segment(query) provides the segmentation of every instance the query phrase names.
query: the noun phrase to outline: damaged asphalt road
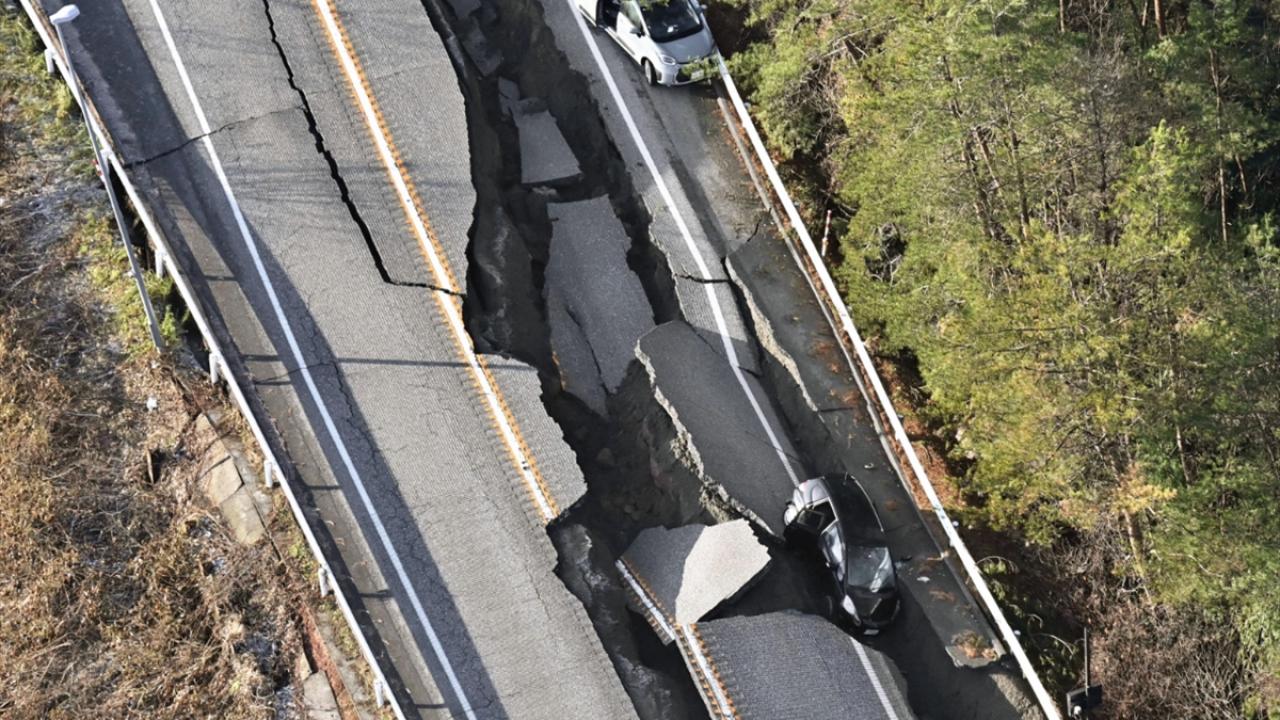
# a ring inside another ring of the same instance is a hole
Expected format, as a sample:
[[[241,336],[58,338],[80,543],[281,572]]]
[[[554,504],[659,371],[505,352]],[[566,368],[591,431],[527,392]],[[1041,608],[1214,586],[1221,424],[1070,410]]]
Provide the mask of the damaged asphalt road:
[[[287,476],[314,516],[312,528],[320,537],[400,703],[411,715],[497,718],[628,717],[635,713],[581,605],[554,573],[558,559],[523,465],[516,466],[472,372],[475,364],[440,313],[461,300],[431,274],[371,146],[312,3],[284,0],[220,3],[130,1],[85,7],[83,23],[69,36],[125,162],[142,160],[131,175],[233,357],[224,359],[271,422]],[[366,2],[343,18],[352,46],[384,63],[369,74],[387,122],[399,129],[410,112],[414,129],[434,122],[427,145],[405,132],[402,157],[455,277],[466,277],[468,236],[475,206],[467,130],[456,74],[438,38],[420,5]],[[586,490],[574,457],[540,403],[540,375],[518,360],[490,357],[485,365],[488,381],[501,388],[503,410],[519,420],[521,438],[543,481],[538,492],[567,508]],[[382,74],[388,52],[407,72]],[[418,105],[424,92],[436,98],[426,114]],[[573,678],[573,693],[562,693],[563,678]]]
[[[152,0],[89,8],[70,38],[79,65],[134,178],[227,342],[241,353],[227,362],[255,390],[331,553],[403,705],[423,717],[705,717],[707,698],[693,678],[687,645],[662,643],[630,600],[614,564],[644,529],[748,521],[769,569],[697,607],[704,622],[789,611],[823,612],[821,572],[780,542],[782,506],[796,481],[863,456],[821,452],[835,431],[810,419],[814,380],[797,370],[806,361],[769,323],[786,316],[797,289],[770,290],[742,279],[757,272],[741,250],[778,242],[720,121],[711,87],[647,91],[602,32],[583,36],[566,0],[374,0],[337,6],[346,42],[363,67],[361,78],[377,101],[379,130],[394,139],[396,164],[428,218],[450,280],[443,283],[411,231],[412,219],[383,166],[316,4],[302,0],[166,1],[167,39]],[[903,672],[913,710],[922,717],[965,697],[982,717],[1008,717],[997,694],[916,655],[945,655],[946,629],[877,641]],[[487,358],[488,372],[538,469],[540,487],[530,489],[468,368],[469,343]],[[438,312],[460,302],[470,339],[459,343]],[[219,187],[223,171],[249,228],[241,242],[233,200]],[[928,538],[907,519],[902,526],[903,546]],[[593,59],[592,41],[616,69],[607,79]],[[546,525],[538,494],[547,493],[559,514]],[[216,130],[200,133],[192,92]]]
[[[475,173],[478,188],[497,177],[502,217],[517,219],[498,234],[475,233],[470,254],[478,265],[505,270],[472,281],[468,307],[474,335],[537,366],[544,377],[544,401],[576,450],[588,484],[587,496],[551,530],[562,555],[562,575],[587,606],[642,716],[700,715],[695,707],[672,708],[680,669],[672,654],[653,650],[649,629],[625,618],[617,578],[607,567],[644,528],[749,519],[779,561],[761,583],[711,612],[711,618],[792,609],[822,613],[826,599],[808,561],[779,546],[781,508],[795,479],[842,468],[863,474],[892,523],[891,537],[910,587],[903,629],[874,641],[906,672],[912,706],[921,716],[1020,717],[1031,709],[1016,675],[985,657],[965,658],[958,648],[972,637],[991,637],[990,628],[940,561],[936,546],[881,452],[851,378],[831,377],[833,338],[752,184],[710,88],[647,89],[602,32],[592,34],[613,71],[605,78],[565,1],[506,2],[500,7],[461,0],[441,0],[435,12],[457,38],[459,64],[480,99],[469,103],[471,123],[489,123],[501,140],[494,164]],[[533,141],[571,149],[577,161],[574,173],[530,172],[520,116],[509,111],[523,104],[548,111],[561,132],[541,127]],[[560,203],[595,201],[596,221],[565,222]],[[617,263],[620,229],[631,240],[626,269]],[[615,368],[626,357],[635,357],[620,386]],[[618,221],[598,216],[606,198]],[[658,188],[647,154],[668,188]],[[638,281],[649,301],[645,308],[634,289]],[[745,283],[742,272],[771,279]],[[529,178],[558,177],[542,185]]]

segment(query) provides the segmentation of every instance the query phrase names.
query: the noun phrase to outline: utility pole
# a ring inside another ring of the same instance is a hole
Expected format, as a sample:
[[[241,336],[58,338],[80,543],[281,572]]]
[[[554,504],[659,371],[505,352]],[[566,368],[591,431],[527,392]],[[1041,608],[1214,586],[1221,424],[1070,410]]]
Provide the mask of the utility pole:
[[[1080,718],[1086,720],[1090,717],[1091,710],[1102,705],[1102,684],[1091,685],[1090,664],[1089,631],[1085,626],[1083,638],[1084,670],[1084,687],[1073,690],[1066,694],[1066,707],[1070,718]]]

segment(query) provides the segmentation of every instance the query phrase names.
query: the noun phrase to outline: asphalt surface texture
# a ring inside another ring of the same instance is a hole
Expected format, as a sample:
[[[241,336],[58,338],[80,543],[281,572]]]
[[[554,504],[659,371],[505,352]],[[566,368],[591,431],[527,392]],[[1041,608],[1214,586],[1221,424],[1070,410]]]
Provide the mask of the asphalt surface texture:
[[[546,272],[546,281],[553,347],[564,351],[561,361],[566,387],[600,413],[605,414],[604,392],[617,391],[634,356],[637,339],[653,328],[653,316],[640,281],[627,267],[626,256],[630,241],[605,197],[568,203],[551,204],[547,210],[552,223],[550,258]]]
[[[747,617],[732,617],[700,623],[695,627],[707,655],[733,701],[737,717],[743,720],[823,720],[827,718],[856,718],[860,720],[914,720],[901,688],[903,680],[883,654],[865,647],[823,618],[794,612],[779,612]],[[825,688],[821,693],[813,693],[813,688]]]
[[[764,424],[755,418],[751,397],[768,398],[764,386],[751,374],[735,375],[729,364],[695,328],[678,320],[661,325],[641,338],[636,351],[649,376],[656,398],[675,423],[679,439],[699,477],[728,503],[762,529],[780,538],[783,532],[782,509],[793,493],[788,471],[796,478],[807,477],[797,452],[780,432],[771,439],[764,430]],[[776,429],[778,418],[770,409],[761,414]]]
[[[161,9],[144,0],[88,5],[68,36],[77,63],[118,144],[118,150],[238,358],[227,358],[239,375],[249,379],[292,462],[347,576],[338,580],[361,605],[366,628],[389,662],[395,691],[409,711],[431,717],[540,718],[632,716],[631,706],[580,604],[552,573],[557,559],[528,491],[496,432],[441,316],[435,290],[357,112],[312,5],[304,2],[166,2]],[[473,206],[467,133],[456,74],[421,4],[371,2],[345,6],[341,15],[408,170],[456,274],[464,274]],[[490,364],[558,503],[567,508],[584,490],[580,473],[538,400],[539,386],[532,368],[496,357]],[[215,162],[170,45],[170,39],[204,114],[219,161]],[[224,172],[249,232],[242,234],[218,173]]]

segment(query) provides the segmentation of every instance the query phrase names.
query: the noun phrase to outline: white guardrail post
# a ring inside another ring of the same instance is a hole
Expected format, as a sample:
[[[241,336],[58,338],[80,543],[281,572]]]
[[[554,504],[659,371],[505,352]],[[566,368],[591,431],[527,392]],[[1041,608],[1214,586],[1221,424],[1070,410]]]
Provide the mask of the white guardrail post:
[[[372,675],[373,687],[378,706],[388,705],[398,720],[405,720],[405,715],[382,670],[341,588],[334,580],[335,576],[283,470],[284,466],[275,455],[238,379],[227,364],[207,317],[165,238],[126,172],[115,151],[103,154],[125,190],[132,206],[145,228],[154,248],[158,274],[167,271],[171,276],[209,351],[211,380],[223,379],[233,402],[249,426],[264,460],[264,473],[274,471],[294,517],[318,566],[318,570],[342,614]],[[74,77],[67,66],[44,13],[33,4],[33,0],[20,0],[23,8],[47,49],[46,58],[55,65],[64,79],[70,81]],[[92,134],[103,148],[112,148],[113,144],[90,98],[73,88],[73,93],[81,99],[81,111]]]
[[[777,197],[818,279],[827,304],[836,312],[840,327],[853,346],[863,373],[871,384],[882,413],[871,407],[873,420],[880,413],[888,420],[894,437],[944,531],[950,544],[998,631],[1014,656],[1042,711],[1049,720],[1061,720],[1059,709],[1046,690],[1015,632],[997,603],[981,572],[941,502],[919,459],[872,361],[868,351],[795,205],[783,183],[724,61],[718,61],[721,79],[740,122],[743,127]],[[858,368],[852,367],[855,379],[858,375]],[[892,456],[892,447],[886,448]]]

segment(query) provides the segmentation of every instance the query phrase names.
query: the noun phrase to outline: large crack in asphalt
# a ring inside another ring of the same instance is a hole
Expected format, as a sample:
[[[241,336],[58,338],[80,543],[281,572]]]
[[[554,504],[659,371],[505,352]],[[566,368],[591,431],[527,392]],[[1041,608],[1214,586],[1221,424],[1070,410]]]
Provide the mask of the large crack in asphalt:
[[[554,226],[550,206],[605,199],[626,235],[625,264],[641,285],[654,326],[684,318],[676,288],[684,281],[710,282],[679,275],[651,233],[651,216],[608,129],[587,78],[574,69],[557,45],[539,0],[509,0],[500,5],[459,0],[420,0],[454,63],[465,104],[476,203],[468,244],[464,317],[477,351],[514,357],[538,370],[543,404],[575,454],[587,486],[586,494],[547,528],[558,555],[557,575],[583,604],[638,714],[646,720],[705,718],[708,711],[676,645],[664,645],[642,616],[630,610],[614,563],[640,532],[650,527],[717,523],[740,516],[723,487],[699,475],[692,449],[672,413],[663,406],[646,367],[633,356],[619,385],[606,393],[604,414],[568,390],[566,371],[553,346],[548,300],[562,288],[547,287]],[[778,567],[721,612],[746,615],[782,609],[815,610],[823,572],[773,539],[761,535]],[[577,173],[545,182],[524,182],[515,106],[528,99],[550,114],[577,163]],[[741,291],[725,279],[740,313],[748,317]],[[560,308],[582,332],[586,322],[567,308]],[[746,342],[756,348],[755,327],[745,322]],[[602,366],[593,346],[591,362],[599,373]],[[760,378],[768,393],[774,391],[768,380]]]
[[[229,130],[236,129],[251,123],[274,115],[302,110],[302,105],[274,109],[267,112],[237,119],[226,123],[207,132],[194,135],[173,146],[157,152],[145,157],[125,162],[122,166],[126,171],[148,165],[181,152],[196,143]]]
[[[644,619],[627,609],[625,592],[612,564],[641,529],[658,525],[713,521],[703,486],[676,454],[670,418],[652,411],[645,373],[634,360],[619,390],[608,398],[605,418],[568,390],[551,339],[546,273],[551,256],[551,205],[606,198],[627,237],[626,263],[639,279],[656,324],[680,317],[674,283],[667,261],[650,241],[650,214],[633,186],[623,159],[605,127],[585,77],[572,70],[543,19],[537,0],[512,0],[499,6],[486,2],[461,17],[455,7],[436,0],[420,0],[453,59],[465,101],[476,204],[467,250],[468,268],[464,317],[478,351],[510,356],[538,369],[544,406],[574,452],[587,484],[587,494],[547,528],[559,558],[556,573],[583,604],[638,714],[647,720],[677,720],[707,717],[705,708],[676,646],[663,646]],[[576,159],[578,173],[546,183],[522,183],[520,139],[510,101],[513,85],[519,96],[543,102]],[[487,47],[502,55],[498,63],[481,55]]]
[[[352,198],[347,184],[332,153],[327,147],[306,93],[297,83],[292,65],[278,37],[271,6],[271,0],[262,0],[271,40],[286,73],[288,85],[297,95],[300,101],[299,107],[305,118],[317,152],[326,162],[331,176],[338,190],[342,202],[358,228],[381,280],[387,284],[400,287],[414,287],[446,292],[451,291],[428,283],[395,280],[389,275],[383,258],[373,238],[372,232]]]

